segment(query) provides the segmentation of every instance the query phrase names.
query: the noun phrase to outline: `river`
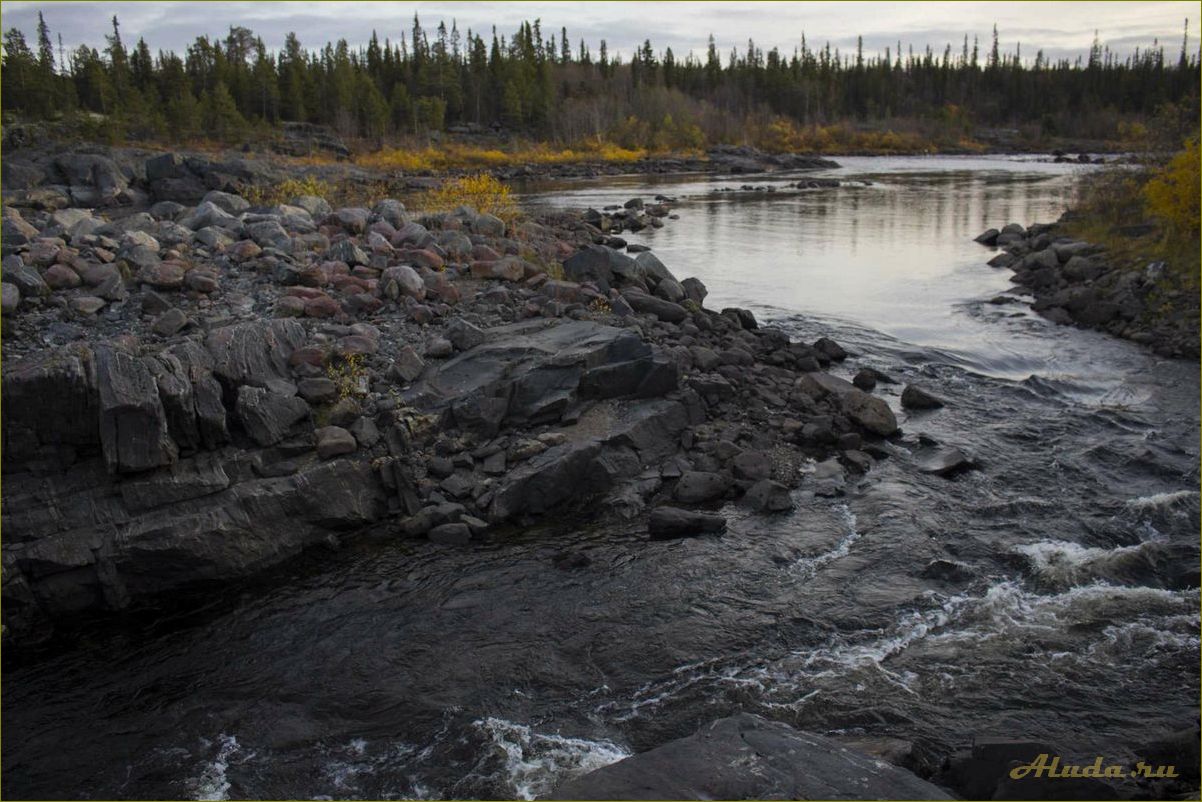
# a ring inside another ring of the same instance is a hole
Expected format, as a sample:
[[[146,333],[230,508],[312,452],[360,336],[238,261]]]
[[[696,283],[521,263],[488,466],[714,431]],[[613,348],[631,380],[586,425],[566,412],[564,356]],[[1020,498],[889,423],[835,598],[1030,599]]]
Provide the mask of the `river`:
[[[904,415],[894,387],[883,387],[906,433],[893,452],[841,499],[800,496],[796,512],[768,519],[731,506],[726,535],[654,543],[634,524],[596,522],[531,530],[509,539],[460,549],[402,540],[380,531],[186,607],[85,627],[69,647],[5,666],[3,792],[7,798],[355,798],[535,796],[568,776],[689,733],[702,722],[743,709],[819,733],[903,737],[936,757],[984,735],[1046,740],[1114,759],[1168,731],[1196,724],[1198,693],[1198,368],[1100,334],[1049,324],[1020,304],[988,302],[1013,286],[972,237],[986,227],[1054,220],[1067,202],[1076,168],[1023,157],[841,158],[843,168],[820,172],[852,182],[837,189],[790,190],[797,175],[636,177],[526,187],[529,206],[601,206],[661,193],[675,197],[679,220],[628,238],[649,245],[676,274],[704,280],[713,309],[736,304],[801,338],[829,335],[855,353],[841,373],[869,364],[902,381],[917,381],[949,402],[944,410]],[[921,436],[961,447],[977,458],[980,468],[949,481],[913,470]],[[936,558],[958,563],[955,577],[926,570]],[[778,187],[776,192],[720,191],[746,184]],[[564,553],[589,558],[585,566],[565,569]]]

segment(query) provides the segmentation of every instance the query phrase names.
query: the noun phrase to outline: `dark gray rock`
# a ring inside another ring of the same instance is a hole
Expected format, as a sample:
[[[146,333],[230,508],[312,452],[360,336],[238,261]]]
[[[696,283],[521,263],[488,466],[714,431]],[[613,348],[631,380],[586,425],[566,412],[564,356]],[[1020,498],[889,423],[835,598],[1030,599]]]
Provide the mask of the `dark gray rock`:
[[[21,296],[19,288],[14,284],[5,281],[0,284],[0,312],[8,314],[16,311],[20,304]]]
[[[248,435],[260,446],[269,446],[281,441],[293,426],[310,415],[310,408],[304,400],[295,396],[287,396],[259,387],[244,385],[238,389],[235,411],[239,422]]]
[[[651,513],[648,522],[648,531],[651,539],[656,540],[693,536],[724,531],[726,527],[726,519],[718,514],[686,510],[665,506],[655,508]]]
[[[843,494],[846,486],[846,478],[843,468],[836,458],[830,458],[815,465],[811,478],[814,493],[819,496],[828,497],[835,497]]]
[[[845,380],[820,372],[808,372],[799,377],[796,383],[796,388],[813,399],[830,398],[836,400],[844,414],[866,430],[877,435],[886,437],[896,432],[898,428],[896,418],[886,402],[882,399],[864,392]]]
[[[489,329],[488,340],[446,362],[427,369],[423,377],[403,394],[406,402],[429,411],[451,408],[456,422],[462,426],[469,420],[486,422],[488,430],[507,416],[517,421],[553,417],[565,410],[579,396],[581,380],[593,370],[630,363],[622,388],[634,387],[637,395],[646,386],[656,385],[663,365],[654,359],[651,348],[633,332],[586,321],[571,321],[558,324],[538,319]]]
[[[325,426],[315,430],[314,435],[316,443],[316,450],[319,458],[325,460],[338,456],[355,452],[357,448],[357,442],[354,436],[347,430],[338,426]]]
[[[654,253],[646,252],[637,255],[633,260],[647,278],[650,285],[655,286],[664,280],[676,281],[675,277],[671,272]],[[700,284],[696,279],[686,279],[680,283],[683,287],[686,282],[693,281]]]
[[[769,478],[772,473],[772,463],[770,457],[765,453],[757,451],[744,451],[733,459],[731,467],[736,478],[755,481]]]
[[[427,533],[427,537],[431,542],[448,545],[464,545],[470,542],[472,538],[471,528],[466,523],[455,522],[453,523],[445,523],[434,527]]]
[[[370,257],[352,240],[346,239],[332,245],[327,253],[327,259],[343,262],[352,267],[359,265],[366,265],[370,263]]]
[[[447,326],[445,332],[446,337],[458,351],[467,351],[484,342],[486,336],[484,331],[478,327],[461,318],[455,318]]]
[[[780,512],[793,509],[794,505],[789,489],[785,486],[770,479],[762,479],[754,484],[744,495],[744,501],[755,510],[762,512]]]
[[[100,436],[105,462],[110,472],[128,473],[148,470],[173,463],[178,458],[178,447],[169,435],[166,416],[154,377],[143,361],[122,351],[105,347],[96,353],[96,372],[99,400]]]
[[[646,294],[632,287],[628,287],[623,290],[622,296],[636,312],[653,314],[660,320],[670,323],[680,323],[689,317],[688,312],[682,306],[665,299]]]
[[[99,423],[99,397],[97,392],[95,359],[89,349],[68,347],[53,352],[43,351],[19,361],[6,362],[3,372],[3,414],[0,418],[3,428],[4,461],[18,462],[33,456],[44,446],[65,446],[84,452],[99,452],[101,441]]]
[[[44,280],[40,272],[34,267],[26,264],[18,257],[14,255],[3,259],[2,275],[4,283],[15,286],[20,292],[20,297],[31,298],[48,295],[51,290]]]
[[[352,423],[349,430],[361,448],[370,448],[380,441],[382,435],[372,418],[362,417]]]
[[[933,409],[945,406],[943,401],[920,387],[910,384],[905,387],[901,395],[901,405],[908,409]]]
[[[695,303],[698,307],[702,307],[705,298],[708,294],[708,291],[704,284],[698,279],[693,277],[689,277],[680,282],[687,299]]]
[[[818,354],[831,361],[841,361],[847,358],[848,354],[839,344],[829,338],[823,337],[814,342],[812,347]]]
[[[547,798],[592,800],[719,799],[783,799],[806,800],[861,799],[952,799],[946,792],[907,771],[848,748],[831,739],[796,730],[786,725],[744,713],[707,724],[693,734],[596,770],[558,786]]]
[[[139,477],[123,481],[120,485],[120,493],[129,510],[139,511],[160,507],[206,496],[223,491],[230,486],[231,482],[219,457],[209,452],[178,461],[165,470],[154,471]]]
[[[297,383],[298,393],[303,399],[312,405],[319,405],[331,403],[337,399],[339,393],[337,385],[333,380],[322,377],[311,377],[302,379]]]
[[[166,311],[155,320],[151,327],[154,332],[160,336],[165,337],[169,337],[177,333],[187,326],[190,322],[185,314],[181,309],[173,308]]]
[[[686,471],[678,481],[673,494],[678,501],[690,504],[698,504],[723,498],[726,494],[731,485],[729,478],[717,473],[701,471]]]
[[[229,386],[248,384],[272,390],[283,395],[291,395],[296,391],[288,361],[292,353],[306,342],[307,335],[303,326],[298,321],[277,319],[268,321],[256,321],[218,328],[209,333],[204,343],[212,358],[212,373]]]
[[[624,476],[613,472],[612,466],[625,464],[607,459],[612,452],[618,451],[630,457],[632,463],[647,464],[657,462],[676,450],[680,434],[688,424],[688,412],[681,403],[667,399],[635,401],[608,400],[597,403],[581,415],[576,425],[565,430],[564,441],[535,454],[508,472],[496,488],[489,512],[490,520],[501,521],[522,513],[540,514],[563,504],[584,502],[607,491]]]
[[[1000,232],[998,229],[990,228],[980,234],[974,238],[974,241],[990,247],[996,245]]]
[[[958,448],[947,446],[932,446],[920,449],[914,453],[914,460],[917,467],[923,472],[948,477],[975,467],[974,460],[968,455]]]
[[[405,345],[399,352],[390,372],[394,377],[406,382],[411,382],[417,379],[425,369],[425,362],[411,346]]]
[[[587,245],[563,261],[563,271],[566,279],[575,282],[593,282],[601,292],[607,292],[615,283],[615,268],[627,274],[637,264],[635,260],[608,247],[596,245]]]

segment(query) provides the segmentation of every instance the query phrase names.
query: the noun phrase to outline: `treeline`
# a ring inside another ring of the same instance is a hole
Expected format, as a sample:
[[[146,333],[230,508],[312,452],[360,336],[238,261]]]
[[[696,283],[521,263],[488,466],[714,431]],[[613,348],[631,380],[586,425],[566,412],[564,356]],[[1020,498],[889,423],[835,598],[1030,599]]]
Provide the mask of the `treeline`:
[[[130,48],[123,42],[117,17],[102,49],[85,45],[67,53],[40,15],[34,44],[17,28],[4,33],[3,111],[50,119],[72,111],[104,115],[104,128],[123,136],[184,139],[199,136],[230,141],[289,120],[332,126],[343,136],[381,143],[388,137],[458,128],[503,130],[564,143],[603,138],[628,147],[683,148],[721,141],[738,142],[754,130],[788,148],[793,131],[845,122],[869,127],[907,120],[924,120],[953,140],[980,126],[1037,128],[1039,134],[1113,138],[1119,121],[1145,119],[1167,104],[1196,110],[1199,87],[1199,59],[1184,40],[1175,58],[1158,44],[1121,59],[1096,41],[1087,56],[1074,61],[1000,52],[996,30],[984,53],[976,40],[918,52],[898,46],[876,55],[810,46],[803,37],[791,54],[754,45],[720,54],[711,36],[705,55],[679,57],[669,48],[658,52],[648,40],[625,62],[601,40],[595,50],[563,29],[546,34],[539,21],[523,23],[512,36],[485,35],[442,23],[428,33],[415,15],[410,29],[382,41],[374,31],[366,47],[352,49],[344,39],[311,51],[291,32],[277,53],[246,27],[232,27],[223,41],[199,36],[184,54],[152,50],[142,38]]]

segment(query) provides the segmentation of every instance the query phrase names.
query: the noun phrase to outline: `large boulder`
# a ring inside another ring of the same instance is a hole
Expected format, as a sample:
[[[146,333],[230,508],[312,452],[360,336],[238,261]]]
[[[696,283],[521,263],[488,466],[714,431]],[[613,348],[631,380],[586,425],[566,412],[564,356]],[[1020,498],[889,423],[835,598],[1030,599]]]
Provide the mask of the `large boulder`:
[[[593,282],[600,291],[606,292],[617,283],[615,274],[629,276],[636,265],[635,260],[613,249],[603,246],[589,245],[582,248],[563,262],[564,277],[573,282]]]
[[[717,473],[701,471],[686,471],[681,476],[674,491],[674,497],[679,501],[689,504],[697,504],[722,499],[732,484],[727,477]]]
[[[244,430],[259,446],[270,446],[282,440],[293,426],[309,415],[310,407],[301,397],[283,395],[258,387],[245,385],[239,388],[236,403],[236,414]]]
[[[53,352],[44,351],[4,366],[3,375],[3,416],[3,457],[6,465],[19,462],[33,455],[43,446],[66,446],[82,452],[96,452],[100,446],[99,401],[96,386],[96,369],[94,354],[88,348],[64,348]]]
[[[296,391],[288,361],[293,351],[302,346],[308,338],[304,326],[293,320],[277,319],[237,324],[216,329],[210,332],[205,341],[205,347],[211,356],[212,373],[229,387],[247,384],[272,390],[283,395],[293,395]]]
[[[787,725],[744,713],[707,724],[694,734],[606,766],[562,784],[548,796],[553,799],[605,800],[704,799],[781,799],[804,800],[857,799],[952,799],[947,792],[907,771],[848,748],[831,739],[793,729]]]
[[[117,349],[105,347],[98,350],[96,357],[96,372],[99,397],[100,436],[105,462],[110,472],[135,472],[148,470],[173,463],[178,458],[178,447],[169,435],[165,410],[159,398],[158,387],[153,375],[142,360]]]
[[[428,411],[450,410],[457,424],[471,429],[478,421],[483,431],[493,428],[505,419],[527,421],[555,419],[579,398],[655,397],[675,389],[675,375],[634,332],[587,321],[571,321],[559,324],[543,320],[533,320],[484,330],[485,339],[459,355],[430,370],[404,394],[406,402]]]
[[[858,389],[850,382],[826,373],[814,371],[802,374],[795,383],[799,390],[812,398],[830,398],[836,402],[847,417],[871,433],[884,437],[890,436],[899,430],[895,415],[884,400]]]
[[[629,469],[661,460],[676,449],[680,434],[689,423],[688,413],[681,403],[667,399],[640,401],[604,401],[590,408],[575,426],[566,428],[564,441],[526,460],[499,481],[489,511],[491,520],[502,521],[523,514],[539,514],[564,504],[579,503],[595,497],[629,476]]]

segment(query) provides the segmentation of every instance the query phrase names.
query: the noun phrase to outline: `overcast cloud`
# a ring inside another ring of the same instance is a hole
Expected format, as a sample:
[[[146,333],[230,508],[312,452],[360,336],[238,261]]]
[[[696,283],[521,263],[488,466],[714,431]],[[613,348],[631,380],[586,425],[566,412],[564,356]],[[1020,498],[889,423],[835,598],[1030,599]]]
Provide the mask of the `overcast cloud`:
[[[1051,58],[1084,56],[1096,34],[1114,51],[1124,55],[1159,41],[1174,58],[1180,47],[1184,20],[1190,16],[1190,52],[1198,52],[1199,8],[1197,2],[852,2],[692,2],[422,2],[4,2],[2,26],[21,28],[31,40],[35,37],[37,11],[42,10],[53,35],[61,34],[68,49],[84,43],[101,48],[113,13],[120,18],[122,38],[129,45],[144,37],[152,49],[183,51],[198,35],[223,36],[231,25],[244,25],[262,36],[269,48],[279,49],[287,32],[295,31],[307,48],[344,38],[355,48],[366,43],[373,29],[394,41],[409,30],[415,11],[428,31],[434,31],[439,20],[489,35],[494,24],[499,34],[510,35],[520,21],[541,18],[545,37],[566,26],[574,47],[582,37],[594,52],[603,38],[611,50],[626,54],[648,37],[658,52],[669,46],[678,54],[703,51],[711,32],[724,53],[735,47],[743,51],[749,38],[765,50],[775,46],[790,54],[804,33],[812,47],[827,42],[844,51],[854,48],[857,35],[863,35],[866,52],[877,53],[900,42],[921,52],[928,44],[939,53],[949,42],[957,51],[965,35],[979,37],[985,53],[996,22],[1002,50],[1011,53],[1020,42],[1023,56],[1031,59],[1040,48]]]

